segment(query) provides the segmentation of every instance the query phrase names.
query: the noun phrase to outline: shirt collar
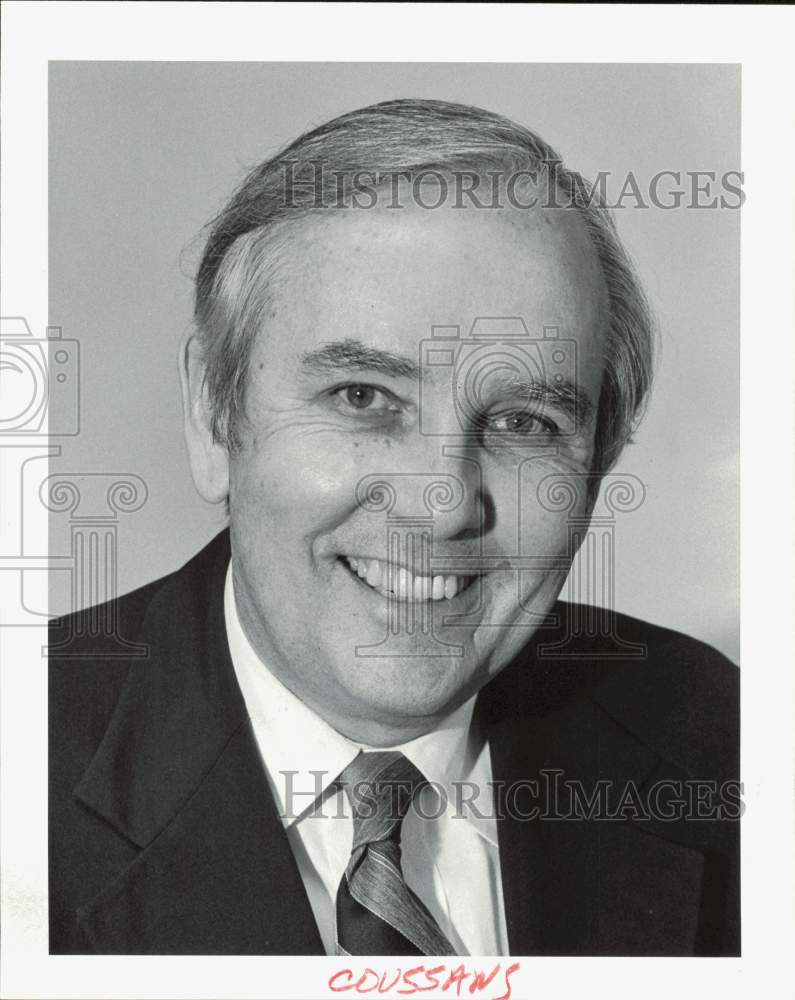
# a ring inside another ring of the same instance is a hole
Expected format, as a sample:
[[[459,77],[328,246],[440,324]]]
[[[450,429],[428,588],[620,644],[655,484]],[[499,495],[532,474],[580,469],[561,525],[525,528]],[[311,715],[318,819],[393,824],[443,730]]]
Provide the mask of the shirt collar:
[[[231,658],[251,720],[280,816],[285,827],[289,827],[301,818],[318,798],[328,793],[335,780],[361,751],[381,749],[352,741],[337,731],[298,698],[267,668],[248,640],[238,616],[234,593],[232,567],[230,562],[225,582],[224,601],[225,620]],[[437,794],[445,795],[449,804],[456,803],[456,782],[476,783],[491,805],[489,749],[472,723],[476,694],[444,719],[435,730],[391,749],[402,751],[433,786]],[[484,821],[478,810],[464,807],[461,811],[485,838],[496,845],[496,830],[492,821]]]

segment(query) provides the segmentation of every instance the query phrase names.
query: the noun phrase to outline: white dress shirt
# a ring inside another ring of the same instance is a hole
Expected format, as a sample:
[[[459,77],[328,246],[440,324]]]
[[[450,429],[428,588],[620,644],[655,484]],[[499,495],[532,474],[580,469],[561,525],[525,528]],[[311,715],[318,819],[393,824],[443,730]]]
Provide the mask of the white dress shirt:
[[[390,749],[401,751],[428,780],[402,824],[402,865],[405,881],[425,904],[459,954],[506,955],[508,951],[496,824],[492,810],[491,765],[488,745],[475,731],[472,722],[474,697],[449,716],[435,731]],[[336,954],[336,893],[351,852],[353,825],[347,795],[334,782],[360,751],[376,749],[352,741],[340,734],[295,696],[269,670],[249,643],[238,617],[230,563],[225,585],[225,619],[231,657],[253,727],[274,799],[291,845],[327,954]]]

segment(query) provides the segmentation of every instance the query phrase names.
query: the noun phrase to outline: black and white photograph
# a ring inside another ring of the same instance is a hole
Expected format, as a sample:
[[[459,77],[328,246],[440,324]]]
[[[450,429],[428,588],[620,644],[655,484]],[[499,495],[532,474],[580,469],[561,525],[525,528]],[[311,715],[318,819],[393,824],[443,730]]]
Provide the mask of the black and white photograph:
[[[5,777],[27,758],[11,746],[37,745],[29,864],[7,860],[24,831],[6,837],[4,912],[13,914],[15,997],[34,953],[44,971],[25,996],[317,997],[343,995],[534,997],[572,969],[561,996],[581,995],[589,980],[620,997],[642,976],[652,997],[726,982],[725,996],[747,995],[731,970],[758,970],[792,918],[784,884],[775,932],[762,934],[760,852],[780,853],[792,827],[765,820],[771,777],[791,772],[787,655],[786,582],[748,555],[747,523],[785,543],[781,502],[767,515],[746,486],[746,460],[791,463],[774,384],[786,367],[787,351],[768,348],[769,392],[747,401],[763,330],[780,341],[787,316],[748,324],[750,302],[781,303],[791,237],[779,254],[761,228],[747,159],[754,87],[741,57],[594,58],[552,56],[456,58],[456,49],[331,54],[225,37],[179,48],[176,30],[129,55],[52,46],[40,66],[40,204],[46,263],[43,301],[26,307],[4,244],[0,437],[4,485],[3,628],[33,664],[30,694],[6,726]],[[181,25],[296,25],[305,19],[422,17],[418,5],[276,4],[161,4]],[[770,251],[768,294],[748,282],[747,232]],[[481,4],[431,8],[429,33],[456,15],[476,33]],[[494,4],[507,31],[543,13]],[[154,7],[119,4],[131,28],[153,23]],[[2,196],[9,228],[25,218],[7,179]],[[550,23],[586,12],[574,3],[549,11]],[[678,957],[706,962],[690,986]],[[755,600],[768,606],[764,627],[745,613]],[[65,4],[82,24],[93,5]],[[22,683],[3,667],[6,693]],[[20,774],[5,791],[19,803]],[[112,5],[95,4],[104,28]]]

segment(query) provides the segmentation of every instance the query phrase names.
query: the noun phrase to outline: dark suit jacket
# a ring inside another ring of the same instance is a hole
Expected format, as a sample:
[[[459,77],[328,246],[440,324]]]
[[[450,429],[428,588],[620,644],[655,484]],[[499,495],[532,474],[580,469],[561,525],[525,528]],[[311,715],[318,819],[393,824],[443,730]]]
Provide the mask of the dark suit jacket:
[[[50,661],[50,952],[56,953],[323,954],[322,944],[299,873],[273,803],[227,648],[222,596],[230,545],[224,532],[180,571],[114,602],[53,624]],[[576,606],[557,604],[557,627],[540,630],[531,644],[479,696],[477,710],[490,740],[494,778],[512,815],[497,824],[510,952],[521,955],[731,955],[739,953],[739,822],[731,819],[680,819],[630,818],[520,819],[532,803],[515,782],[537,779],[540,797],[557,769],[592,793],[598,780],[609,781],[614,802],[619,790],[644,790],[667,778],[680,790],[689,779],[734,780],[738,773],[737,670],[713,649],[679,634],[618,615],[615,625],[623,640],[647,646],[644,659],[619,658],[606,638],[578,639],[574,649],[558,645],[569,633]],[[107,631],[132,643],[127,657],[107,641]],[[539,655],[557,643],[563,659]]]

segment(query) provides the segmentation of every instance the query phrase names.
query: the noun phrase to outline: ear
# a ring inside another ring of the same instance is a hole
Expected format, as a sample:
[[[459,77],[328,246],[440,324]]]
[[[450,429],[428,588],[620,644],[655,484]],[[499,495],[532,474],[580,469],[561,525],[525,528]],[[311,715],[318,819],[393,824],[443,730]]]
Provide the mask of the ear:
[[[201,345],[195,335],[189,332],[184,336],[180,345],[179,366],[183,402],[184,430],[193,480],[200,495],[210,503],[222,502],[229,497],[229,456],[226,447],[214,440],[212,430],[212,412],[208,401],[205,380],[206,365]]]

